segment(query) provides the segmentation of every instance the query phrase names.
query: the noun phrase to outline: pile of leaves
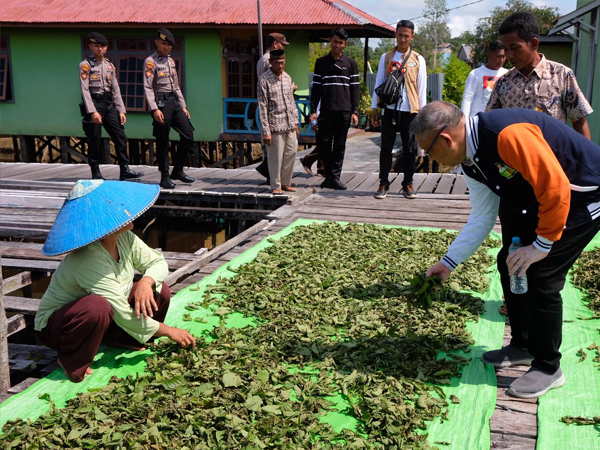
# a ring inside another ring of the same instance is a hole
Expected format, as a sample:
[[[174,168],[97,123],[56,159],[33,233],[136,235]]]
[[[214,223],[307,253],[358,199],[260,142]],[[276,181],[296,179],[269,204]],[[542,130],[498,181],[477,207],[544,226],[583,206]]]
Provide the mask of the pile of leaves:
[[[199,340],[196,350],[183,350],[172,344],[158,344],[143,376],[118,380],[105,387],[72,399],[64,410],[52,410],[34,422],[15,421],[5,425],[0,445],[7,448],[248,449],[327,449],[332,448],[407,449],[431,449],[425,430],[427,421],[446,416],[449,402],[460,403],[457,397],[448,398],[437,385],[447,383],[468,361],[469,345],[474,342],[464,326],[483,312],[483,301],[456,289],[486,290],[488,280],[483,276],[493,261],[486,253],[489,243],[453,274],[451,286],[436,291],[437,298],[427,309],[410,306],[410,278],[438,261],[456,235],[372,226],[328,223],[297,228],[294,232],[258,254],[255,260],[236,269],[237,275],[211,287],[203,301],[190,305],[190,317],[200,308],[210,308],[222,317],[221,326],[212,329],[213,342]],[[331,412],[341,412],[356,419],[356,430],[335,431],[326,421]],[[238,311],[255,318],[257,326],[238,329],[223,326],[229,311]],[[439,352],[455,352],[438,360]]]
[[[600,318],[600,248],[594,250],[582,253],[577,262],[572,272],[572,281],[575,287],[581,290],[585,293],[585,298],[589,308],[594,312],[594,318]]]

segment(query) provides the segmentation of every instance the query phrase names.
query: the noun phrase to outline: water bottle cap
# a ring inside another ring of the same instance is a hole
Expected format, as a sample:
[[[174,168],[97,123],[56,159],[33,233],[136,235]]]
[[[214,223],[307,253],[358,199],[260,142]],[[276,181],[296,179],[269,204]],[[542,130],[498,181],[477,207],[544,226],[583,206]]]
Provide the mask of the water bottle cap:
[[[521,241],[520,237],[516,236],[512,238],[512,242],[515,243],[520,243]]]

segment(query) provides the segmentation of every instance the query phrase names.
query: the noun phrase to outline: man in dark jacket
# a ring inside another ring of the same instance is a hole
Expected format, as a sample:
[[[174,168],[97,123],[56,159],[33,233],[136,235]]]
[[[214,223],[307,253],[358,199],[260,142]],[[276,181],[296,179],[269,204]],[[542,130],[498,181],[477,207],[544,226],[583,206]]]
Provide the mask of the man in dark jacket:
[[[586,246],[600,230],[600,147],[558,120],[540,112],[517,108],[495,110],[466,118],[456,106],[442,102],[433,102],[422,109],[410,126],[419,144],[435,161],[451,166],[461,164],[468,184],[472,209],[468,222],[442,259],[428,270],[427,276],[437,276],[446,280],[457,266],[471,256],[493,228],[498,212],[502,223],[502,246],[497,262],[511,325],[512,339],[508,347],[484,353],[481,360],[498,368],[522,364],[532,366],[528,372],[511,384],[508,394],[524,398],[540,397],[549,390],[564,385],[565,378],[560,367],[562,332],[562,299],[560,293],[564,286],[567,273]],[[528,290],[525,294],[511,293],[510,278],[520,268],[520,275],[527,274]],[[508,255],[511,238],[519,236],[525,246]],[[505,205],[499,212],[500,198]]]

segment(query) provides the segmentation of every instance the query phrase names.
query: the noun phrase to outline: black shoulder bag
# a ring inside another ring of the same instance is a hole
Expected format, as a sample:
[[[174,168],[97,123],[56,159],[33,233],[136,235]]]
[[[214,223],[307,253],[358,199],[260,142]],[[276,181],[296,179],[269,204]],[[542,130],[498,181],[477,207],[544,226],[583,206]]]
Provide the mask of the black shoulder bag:
[[[394,70],[389,73],[385,81],[375,89],[379,100],[378,105],[381,109],[386,105],[392,105],[397,103],[401,98],[402,86],[404,83],[405,66],[412,52],[411,48],[399,68]]]

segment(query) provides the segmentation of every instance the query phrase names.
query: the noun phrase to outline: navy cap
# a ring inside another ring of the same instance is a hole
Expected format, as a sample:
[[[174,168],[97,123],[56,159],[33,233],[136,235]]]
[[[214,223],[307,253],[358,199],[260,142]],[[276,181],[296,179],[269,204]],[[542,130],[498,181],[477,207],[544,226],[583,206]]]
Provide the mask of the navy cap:
[[[175,45],[175,40],[173,36],[169,30],[163,28],[158,30],[158,38],[165,41],[169,42],[171,45]]]
[[[92,32],[88,34],[88,38],[90,43],[99,44],[104,46],[108,46],[108,41],[105,36],[99,33],[96,32]]]

